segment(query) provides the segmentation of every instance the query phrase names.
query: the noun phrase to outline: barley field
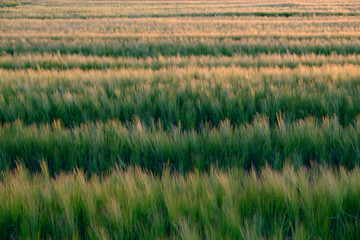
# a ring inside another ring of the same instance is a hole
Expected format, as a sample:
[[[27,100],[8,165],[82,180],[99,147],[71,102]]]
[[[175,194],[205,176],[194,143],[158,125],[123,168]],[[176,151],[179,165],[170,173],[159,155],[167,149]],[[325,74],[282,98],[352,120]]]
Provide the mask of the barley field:
[[[360,2],[356,0],[228,0],[224,1],[208,0],[0,0],[0,239],[360,239]]]

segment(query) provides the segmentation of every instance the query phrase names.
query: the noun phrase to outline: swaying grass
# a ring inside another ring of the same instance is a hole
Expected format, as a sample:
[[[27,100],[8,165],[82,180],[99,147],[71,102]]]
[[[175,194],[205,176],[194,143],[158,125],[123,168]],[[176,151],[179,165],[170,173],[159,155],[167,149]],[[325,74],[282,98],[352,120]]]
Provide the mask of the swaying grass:
[[[276,123],[276,114],[282,113],[286,121],[291,122],[311,115],[321,119],[326,116],[337,116],[341,124],[345,126],[354,121],[360,111],[360,73],[360,68],[356,65],[337,66],[332,64],[321,67],[275,68],[240,68],[236,67],[200,68],[196,67],[180,68],[171,68],[156,70],[132,69],[97,71],[88,71],[72,70],[66,71],[30,70],[24,71],[20,70],[12,71],[0,70],[0,122],[5,123],[21,119],[25,124],[40,123],[50,123],[58,119],[68,128],[89,121],[106,121],[110,119],[118,119],[123,122],[132,121],[136,115],[147,125],[160,119],[165,129],[180,123],[185,130],[193,129],[197,130],[206,122],[216,127],[222,120],[229,119],[232,125],[251,123],[257,114],[268,115],[271,126]]]
[[[71,37],[65,38],[39,38],[35,37],[27,38],[10,38],[6,37],[0,38],[0,54],[5,54],[40,53],[81,54],[86,56],[91,55],[99,56],[128,57],[134,57],[139,58],[163,56],[201,56],[205,55],[214,56],[232,56],[240,54],[256,55],[263,54],[295,54],[299,55],[308,54],[320,54],[329,55],[333,54],[346,55],[360,54],[360,41],[358,38],[322,39],[304,39],[300,41],[299,39],[275,38],[243,38],[233,39],[224,37],[218,38],[187,37],[159,38],[115,38],[75,38]]]
[[[141,58],[121,57],[117,58],[101,56],[102,57],[94,56],[70,55],[49,54],[44,54],[8,55],[0,56],[0,68],[9,70],[24,69],[32,69],[36,70],[45,69],[51,70],[79,69],[84,70],[99,69],[124,69],[128,68],[141,70],[146,69],[156,70],[176,67],[181,68],[197,67],[201,68],[226,67],[258,68],[263,67],[296,68],[302,66],[319,67],[327,65],[335,65],[339,66],[350,65],[360,65],[360,55],[357,54],[344,56],[340,55],[324,55],[308,54],[304,55],[288,54],[262,54],[258,56],[246,55],[239,55],[231,57],[221,56],[222,57],[203,56],[195,57],[197,56],[183,57],[178,56],[168,57],[160,56],[156,58]]]
[[[84,169],[90,174],[95,173],[99,174],[107,172],[117,164],[121,166],[139,166],[160,174],[164,166],[184,173],[197,168],[201,171],[208,171],[212,164],[222,168],[235,167],[246,169],[253,167],[258,169],[268,164],[280,170],[286,162],[295,166],[310,165],[312,161],[324,165],[343,166],[350,169],[360,164],[360,118],[355,121],[351,126],[344,128],[339,124],[336,118],[325,118],[320,124],[312,118],[289,124],[284,122],[280,115],[276,127],[270,128],[267,119],[260,117],[256,118],[253,124],[241,125],[233,128],[228,121],[222,122],[219,127],[214,129],[206,125],[198,132],[193,131],[183,132],[176,126],[170,131],[164,131],[161,127],[154,125],[149,128],[143,126],[139,120],[135,123],[127,127],[116,121],[111,121],[107,123],[89,123],[70,129],[62,128],[59,122],[55,122],[51,125],[39,125],[25,126],[19,122],[12,124],[6,124],[0,128],[0,169],[14,168],[17,163],[21,163],[32,171],[40,171],[40,163],[43,159],[49,166],[50,172],[70,171],[77,167]]]
[[[31,174],[21,166],[14,172],[4,172],[0,186],[0,235],[1,239],[18,238],[42,239],[46,238],[59,239],[223,239],[282,239],[286,238],[301,239],[358,239],[360,235],[359,220],[360,208],[359,204],[360,192],[360,170],[346,171],[342,169],[336,171],[321,169],[308,171],[303,168],[295,170],[287,165],[281,173],[265,168],[258,174],[252,170],[248,173],[241,170],[232,169],[227,171],[211,170],[209,174],[190,173],[184,176],[176,174],[170,175],[166,169],[161,177],[155,177],[150,173],[143,172],[138,169],[129,169],[125,171],[116,170],[110,175],[100,179],[94,175],[88,180],[80,170],[70,174],[61,174],[54,179],[50,178],[46,167],[43,163],[41,174]]]

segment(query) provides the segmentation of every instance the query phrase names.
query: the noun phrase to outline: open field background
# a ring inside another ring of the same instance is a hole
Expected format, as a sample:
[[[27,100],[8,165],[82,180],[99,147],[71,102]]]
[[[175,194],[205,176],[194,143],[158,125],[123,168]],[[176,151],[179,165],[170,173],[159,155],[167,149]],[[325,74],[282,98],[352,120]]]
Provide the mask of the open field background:
[[[255,239],[259,238],[330,239],[359,239],[360,197],[359,179],[360,147],[360,1],[351,1],[86,1],[0,0],[0,171],[0,238],[23,238],[164,239],[169,238],[198,239]]]

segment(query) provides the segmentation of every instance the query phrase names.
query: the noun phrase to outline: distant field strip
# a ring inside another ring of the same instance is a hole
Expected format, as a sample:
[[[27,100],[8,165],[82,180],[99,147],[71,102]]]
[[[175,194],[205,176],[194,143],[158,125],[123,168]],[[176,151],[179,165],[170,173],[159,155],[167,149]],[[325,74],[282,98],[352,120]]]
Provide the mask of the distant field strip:
[[[315,67],[319,67],[327,65],[335,65],[340,66],[349,65],[360,66],[360,55],[354,54],[345,56],[334,54],[328,55],[306,54],[302,55],[292,54],[261,54],[256,56],[252,55],[216,56],[164,56],[160,55],[155,58],[149,57],[145,58],[125,57],[87,56],[76,54],[50,54],[46,53],[42,54],[37,53],[33,54],[28,53],[19,55],[6,55],[0,56],[0,68],[8,70],[22,69],[55,70],[78,69],[85,70],[96,69],[100,70],[119,69],[138,69],[142,71],[146,69],[156,70],[170,68],[184,68],[195,67],[204,68],[227,67],[252,68],[272,68],[276,67],[283,68],[295,68],[303,66]]]
[[[315,3],[310,1],[288,2],[256,1],[251,3],[238,1],[162,1],[124,1],[120,2],[114,1],[63,1],[60,3],[53,1],[49,1],[19,2],[15,8],[2,7],[2,18],[20,18],[55,19],[59,18],[63,19],[80,18],[101,18],[128,17],[132,18],[145,17],[150,17],[154,18],[163,17],[192,17],[203,16],[207,17],[224,16],[285,17],[298,16],[302,17],[331,16],[358,16],[360,8],[359,2],[354,0],[345,2],[329,1],[322,1]]]
[[[236,40],[229,39],[179,38],[173,38],[159,39],[155,38],[145,39],[128,38],[122,39],[72,38],[62,39],[64,38],[18,38],[12,39],[2,38],[0,41],[1,45],[0,50],[2,54],[35,53],[83,54],[82,55],[137,57],[138,58],[164,56],[188,56],[192,55],[199,56],[203,55],[220,56],[233,56],[237,54],[255,55],[264,54],[296,54],[300,55],[307,54],[323,54],[328,55],[332,54],[347,55],[360,54],[360,39],[349,39],[345,38],[337,39],[306,39],[302,40],[282,38],[270,38],[264,39],[248,38]]]
[[[89,36],[113,36],[151,36],[156,35],[166,37],[167,34],[172,34],[189,36],[193,35],[206,36],[211,34],[215,36],[219,35],[228,36],[236,35],[241,36],[265,36],[279,35],[290,36],[320,34],[337,36],[346,34],[350,35],[359,35],[360,21],[359,17],[330,17],[306,18],[296,17],[280,19],[278,18],[271,19],[263,17],[216,17],[212,18],[196,17],[189,17],[185,18],[137,18],[139,19],[125,18],[89,19],[68,19],[64,20],[50,19],[42,20],[6,19],[2,20],[1,30],[5,36],[38,36],[39,34],[45,36],[55,36],[59,35],[70,36],[75,34]]]

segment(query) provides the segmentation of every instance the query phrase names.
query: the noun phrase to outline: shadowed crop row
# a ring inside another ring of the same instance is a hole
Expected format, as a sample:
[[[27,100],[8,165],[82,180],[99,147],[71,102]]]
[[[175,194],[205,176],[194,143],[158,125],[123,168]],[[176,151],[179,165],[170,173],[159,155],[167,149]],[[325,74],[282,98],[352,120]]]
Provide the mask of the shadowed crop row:
[[[166,57],[161,55],[155,58],[150,57],[146,58],[120,57],[116,58],[103,56],[89,56],[75,55],[48,54],[34,54],[8,55],[0,56],[0,68],[9,70],[24,69],[57,69],[61,70],[70,69],[80,69],[84,70],[97,69],[116,69],[129,68],[142,70],[140,68],[156,70],[164,68],[171,68],[175,67],[184,68],[194,66],[201,68],[222,67],[240,67],[244,68],[249,67],[268,67],[293,68],[303,66],[315,66],[320,67],[328,64],[341,66],[346,65],[360,65],[360,55],[357,54],[344,56],[335,54],[329,55],[325,55],[307,54],[303,55],[289,54],[262,54],[257,56],[251,55],[238,55],[230,57],[223,56],[219,57],[207,56],[192,56],[188,57],[174,56]]]
[[[268,164],[277,169],[281,169],[286,162],[298,167],[304,165],[310,166],[311,162],[334,166],[343,166],[350,169],[360,164],[360,123],[358,118],[353,124],[345,128],[340,125],[336,118],[324,118],[320,123],[313,118],[290,123],[286,123],[279,114],[277,126],[270,127],[267,119],[259,116],[254,120],[253,124],[240,125],[233,128],[228,121],[223,121],[218,128],[212,128],[205,124],[199,132],[191,131],[181,131],[180,127],[173,126],[172,130],[163,131],[159,123],[147,128],[138,120],[126,126],[117,121],[110,121],[106,123],[87,123],[71,129],[63,128],[58,120],[52,124],[25,126],[20,121],[0,127],[0,169],[14,168],[19,162],[32,171],[39,171],[39,162],[44,161],[48,164],[50,172],[69,171],[77,167],[84,169],[90,174],[95,173],[101,174],[108,171],[117,164],[121,166],[138,166],[160,174],[164,166],[182,172],[192,171],[195,167],[202,171],[207,171],[212,164],[222,168],[235,167],[246,169],[263,167]]]
[[[68,38],[59,37],[47,38],[0,38],[0,54],[40,53],[41,54],[50,53],[92,55],[100,56],[127,57],[134,57],[138,58],[164,56],[189,56],[193,55],[198,56],[206,55],[213,56],[233,56],[239,54],[253,55],[266,54],[295,54],[299,55],[308,54],[318,54],[329,55],[333,54],[346,55],[360,54],[360,40],[357,38],[321,39],[304,39],[268,38],[264,39],[252,38],[227,39],[226,36],[220,39],[216,38],[194,38],[190,37],[170,38],[115,38],[92,38],[70,37]]]

